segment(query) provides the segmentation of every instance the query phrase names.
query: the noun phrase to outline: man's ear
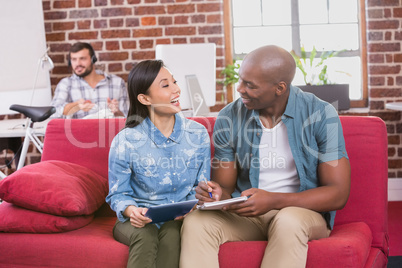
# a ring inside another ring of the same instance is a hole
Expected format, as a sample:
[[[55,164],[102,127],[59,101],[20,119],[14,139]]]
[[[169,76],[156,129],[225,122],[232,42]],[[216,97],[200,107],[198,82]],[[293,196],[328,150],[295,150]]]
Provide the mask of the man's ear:
[[[150,101],[149,100],[149,96],[148,96],[144,94],[139,94],[137,97],[137,99],[141,104],[146,105],[151,105]]]
[[[276,91],[277,95],[281,95],[285,93],[287,89],[287,83],[283,81],[279,82],[277,85],[277,89]]]

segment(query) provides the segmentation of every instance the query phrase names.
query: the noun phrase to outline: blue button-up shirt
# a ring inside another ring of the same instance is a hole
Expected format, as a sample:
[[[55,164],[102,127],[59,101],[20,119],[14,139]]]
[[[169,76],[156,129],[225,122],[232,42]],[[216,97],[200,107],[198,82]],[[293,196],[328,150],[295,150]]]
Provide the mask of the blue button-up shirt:
[[[346,151],[342,128],[337,112],[332,105],[319,99],[312,94],[303,92],[299,88],[291,86],[287,105],[284,113],[281,118],[287,128],[289,145],[294,159],[300,183],[299,192],[318,187],[317,167],[319,163],[340,159],[344,157],[348,158]],[[221,161],[236,161],[238,168],[238,173],[236,189],[232,196],[240,196],[241,192],[250,188],[258,188],[260,168],[259,157],[259,149],[262,132],[262,128],[258,110],[248,110],[239,99],[222,109],[215,123],[214,132],[215,157]],[[331,227],[334,222],[335,212],[331,212]]]
[[[123,222],[129,219],[122,214],[129,205],[140,207],[146,207],[195,199],[195,188],[201,180],[205,179],[209,180],[210,174],[210,139],[207,131],[203,125],[176,114],[174,128],[169,138],[165,137],[148,118],[134,128],[126,128],[116,135],[111,145],[109,155],[109,193],[105,200],[116,213],[119,220]]]

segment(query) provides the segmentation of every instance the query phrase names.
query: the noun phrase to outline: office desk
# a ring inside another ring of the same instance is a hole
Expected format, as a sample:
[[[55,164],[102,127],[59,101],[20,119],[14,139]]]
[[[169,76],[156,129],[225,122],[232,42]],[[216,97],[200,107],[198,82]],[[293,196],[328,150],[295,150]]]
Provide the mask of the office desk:
[[[394,110],[402,111],[402,102],[390,102],[392,103],[387,103],[385,104],[385,108],[389,109]]]
[[[25,128],[27,123],[27,119],[11,119],[9,120],[0,120],[0,152],[4,150],[4,149],[8,149],[14,152],[15,156],[15,163],[17,167],[20,154],[20,148],[22,144],[22,137],[25,137]],[[37,136],[44,136],[48,122],[51,120],[49,119],[41,122],[34,123],[35,132]]]

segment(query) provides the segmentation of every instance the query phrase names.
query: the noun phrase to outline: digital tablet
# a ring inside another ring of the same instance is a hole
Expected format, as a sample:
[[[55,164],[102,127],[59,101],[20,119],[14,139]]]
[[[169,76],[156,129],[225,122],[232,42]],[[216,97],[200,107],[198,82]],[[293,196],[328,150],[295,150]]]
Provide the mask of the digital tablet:
[[[224,206],[234,204],[243,202],[247,200],[248,198],[247,196],[243,196],[241,197],[233,198],[219,201],[211,202],[206,202],[202,205],[198,205],[197,208],[201,210],[221,210]]]
[[[174,220],[176,217],[185,215],[186,214],[196,205],[198,201],[199,200],[195,199],[194,200],[190,200],[181,202],[165,204],[156,206],[150,207],[146,213],[145,216],[150,218],[151,220],[152,218],[152,223],[165,222],[165,221]]]

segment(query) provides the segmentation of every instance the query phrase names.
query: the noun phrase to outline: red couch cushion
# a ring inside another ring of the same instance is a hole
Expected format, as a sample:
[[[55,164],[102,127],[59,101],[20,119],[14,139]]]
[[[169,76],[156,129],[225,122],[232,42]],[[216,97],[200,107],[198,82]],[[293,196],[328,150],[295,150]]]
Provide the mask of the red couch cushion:
[[[0,232],[29,233],[55,233],[69,231],[81,228],[90,223],[93,219],[93,215],[65,217],[48,214],[25,209],[6,202],[3,202],[0,206],[0,215],[3,215],[0,224]]]
[[[0,181],[0,198],[6,201],[25,208],[54,215],[67,216],[88,215],[92,214],[105,202],[105,198],[108,192],[108,183],[106,179],[89,169],[79,165],[66,162],[52,160],[54,161],[46,161],[26,166]]]

